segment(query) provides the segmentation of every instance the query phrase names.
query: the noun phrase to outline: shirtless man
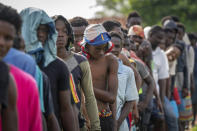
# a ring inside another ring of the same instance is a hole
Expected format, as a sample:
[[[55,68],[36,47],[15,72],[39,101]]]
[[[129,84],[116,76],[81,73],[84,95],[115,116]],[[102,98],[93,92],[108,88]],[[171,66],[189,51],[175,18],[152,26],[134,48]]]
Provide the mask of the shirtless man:
[[[104,131],[111,131],[116,129],[114,119],[115,121],[116,114],[116,110],[115,112],[116,107],[115,103],[117,94],[118,80],[117,75],[118,67],[118,63],[116,58],[111,54],[105,54],[107,53],[111,50],[113,46],[110,40],[112,40],[111,39],[106,31],[102,25],[98,24],[93,24],[95,25],[89,25],[86,29],[84,33],[84,35],[83,42],[81,42],[82,48],[82,52],[86,57],[87,55],[88,61],[89,61],[92,74],[94,91],[97,101],[98,108],[100,120],[101,130]]]

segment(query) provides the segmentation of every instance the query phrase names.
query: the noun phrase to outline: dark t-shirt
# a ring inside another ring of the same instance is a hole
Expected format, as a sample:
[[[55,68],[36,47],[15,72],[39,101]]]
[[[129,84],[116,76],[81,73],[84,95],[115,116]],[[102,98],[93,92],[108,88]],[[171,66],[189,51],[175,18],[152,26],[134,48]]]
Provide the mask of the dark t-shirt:
[[[46,67],[42,69],[43,71],[48,77],[50,81],[52,94],[53,101],[54,107],[54,111],[57,118],[60,123],[60,119],[59,102],[59,92],[62,91],[69,90],[70,88],[69,79],[70,81],[70,74],[68,69],[65,65],[63,61],[60,59],[58,58],[52,62]]]
[[[9,76],[9,69],[8,67],[4,62],[0,61],[0,75],[1,73],[0,78],[0,105],[2,105],[2,109],[3,108],[7,107],[8,101],[8,92]]]
[[[44,91],[44,103],[45,111],[44,115],[47,116],[51,114],[53,111],[54,113],[54,108],[52,96],[51,91],[51,87],[50,82],[47,76],[44,72],[42,72],[43,78],[43,85],[44,89],[43,87]]]

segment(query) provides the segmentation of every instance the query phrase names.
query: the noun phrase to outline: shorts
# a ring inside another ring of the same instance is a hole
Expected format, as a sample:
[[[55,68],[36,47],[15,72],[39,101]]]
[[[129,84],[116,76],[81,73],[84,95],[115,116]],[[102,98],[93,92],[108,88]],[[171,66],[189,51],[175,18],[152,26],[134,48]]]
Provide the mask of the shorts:
[[[112,117],[112,112],[110,111],[102,110],[102,112],[99,112],[99,116],[100,120],[101,131],[113,131],[113,127],[114,121]]]

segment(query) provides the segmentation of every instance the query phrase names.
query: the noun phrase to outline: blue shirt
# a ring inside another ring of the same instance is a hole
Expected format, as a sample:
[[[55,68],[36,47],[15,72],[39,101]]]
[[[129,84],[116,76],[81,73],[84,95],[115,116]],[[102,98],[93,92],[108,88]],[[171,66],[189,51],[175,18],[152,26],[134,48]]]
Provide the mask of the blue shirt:
[[[36,64],[34,60],[31,56],[24,53],[13,48],[11,48],[7,54],[3,59],[3,61],[7,62],[5,63],[11,64],[21,69],[27,73],[31,75],[35,78],[36,74]]]
[[[25,72],[31,75],[36,81],[38,86],[40,98],[41,108],[43,112],[45,111],[44,106],[43,89],[42,76],[40,71],[37,66],[36,62],[34,60],[30,55],[26,54],[23,52],[17,50],[13,48],[11,48],[7,54],[3,59],[3,61],[7,63],[15,66],[19,68]]]
[[[116,119],[118,119],[119,118],[123,107],[125,103],[125,102],[130,101],[138,100],[139,98],[136,86],[135,80],[134,73],[132,69],[124,65],[123,65],[122,61],[119,60],[118,77],[118,92],[116,102],[117,100],[117,108]],[[129,131],[128,125],[126,119],[122,122],[122,123],[119,129],[119,131]]]

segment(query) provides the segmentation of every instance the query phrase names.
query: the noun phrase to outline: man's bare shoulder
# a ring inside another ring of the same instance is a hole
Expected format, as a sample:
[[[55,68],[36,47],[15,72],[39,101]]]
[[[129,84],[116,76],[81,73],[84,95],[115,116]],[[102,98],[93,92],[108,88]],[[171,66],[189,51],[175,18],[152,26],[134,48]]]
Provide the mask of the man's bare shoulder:
[[[117,60],[118,60],[116,56],[115,56],[111,53],[107,53],[105,56],[105,57],[108,61],[109,62],[117,62]]]
[[[118,69],[118,58],[112,54],[110,53],[109,53],[105,55],[105,57],[107,61],[109,67],[112,67],[116,69],[117,67]]]

